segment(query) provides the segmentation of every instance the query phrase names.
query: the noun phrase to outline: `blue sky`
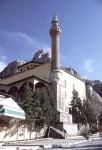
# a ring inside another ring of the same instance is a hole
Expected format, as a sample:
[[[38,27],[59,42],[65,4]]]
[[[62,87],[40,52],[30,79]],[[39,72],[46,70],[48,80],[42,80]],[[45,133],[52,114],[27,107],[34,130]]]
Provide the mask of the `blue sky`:
[[[81,76],[89,79],[93,79],[102,80],[102,40],[102,0],[0,0],[0,70],[2,70],[8,63],[18,59],[25,60],[23,59],[32,60],[34,53],[37,49],[42,48],[50,51],[50,38],[49,31],[53,15],[55,12],[57,13],[62,31],[60,42],[61,54],[61,65],[67,67],[72,67],[78,71]]]

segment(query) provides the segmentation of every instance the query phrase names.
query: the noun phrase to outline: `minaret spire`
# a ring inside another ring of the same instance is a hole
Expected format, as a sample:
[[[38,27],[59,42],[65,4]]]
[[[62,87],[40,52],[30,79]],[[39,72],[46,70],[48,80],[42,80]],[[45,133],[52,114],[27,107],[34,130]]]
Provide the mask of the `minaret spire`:
[[[59,70],[60,68],[60,51],[59,40],[61,31],[60,26],[60,24],[58,18],[56,14],[55,13],[53,19],[51,23],[52,24],[49,32],[51,37],[51,70]]]
[[[53,21],[58,21],[58,18],[56,13],[54,13]]]

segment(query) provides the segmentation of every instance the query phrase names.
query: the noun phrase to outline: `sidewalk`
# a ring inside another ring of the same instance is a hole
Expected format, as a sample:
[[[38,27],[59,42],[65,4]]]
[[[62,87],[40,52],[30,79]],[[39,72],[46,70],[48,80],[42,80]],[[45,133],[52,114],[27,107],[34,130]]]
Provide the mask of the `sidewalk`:
[[[88,142],[90,141],[97,140],[101,139],[97,133],[96,135],[94,135],[90,136],[89,140],[86,140],[84,137],[80,136],[76,136],[70,137],[66,139],[53,139],[49,138],[45,139],[38,139],[30,141],[25,141],[17,143],[13,144],[15,143],[7,144],[3,145],[2,148],[6,148],[10,150],[22,150],[22,149],[26,150],[31,149],[29,150],[34,150],[46,148],[58,148],[58,147],[60,148],[69,147],[67,148],[72,147],[77,144],[82,143]],[[7,149],[3,149],[5,150]]]

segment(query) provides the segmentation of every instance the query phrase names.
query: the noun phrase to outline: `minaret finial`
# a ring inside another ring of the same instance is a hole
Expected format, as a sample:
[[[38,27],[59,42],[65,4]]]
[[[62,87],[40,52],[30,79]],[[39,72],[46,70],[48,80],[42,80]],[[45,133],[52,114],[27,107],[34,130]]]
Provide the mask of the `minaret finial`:
[[[54,13],[53,21],[58,21],[58,18],[56,13]]]

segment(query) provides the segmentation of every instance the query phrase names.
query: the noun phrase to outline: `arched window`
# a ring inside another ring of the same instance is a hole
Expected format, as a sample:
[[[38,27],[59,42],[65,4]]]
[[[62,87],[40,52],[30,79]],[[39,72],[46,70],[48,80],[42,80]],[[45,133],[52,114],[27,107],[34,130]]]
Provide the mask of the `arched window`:
[[[18,92],[18,88],[15,86],[13,86],[9,89],[8,94],[12,96],[18,101],[19,93]]]
[[[1,89],[0,92],[1,94],[5,93],[3,94],[7,93],[6,94],[8,93],[3,89]]]
[[[37,82],[39,83],[35,84],[35,91],[37,91],[45,93],[49,95],[49,91],[47,86],[42,82]]]

